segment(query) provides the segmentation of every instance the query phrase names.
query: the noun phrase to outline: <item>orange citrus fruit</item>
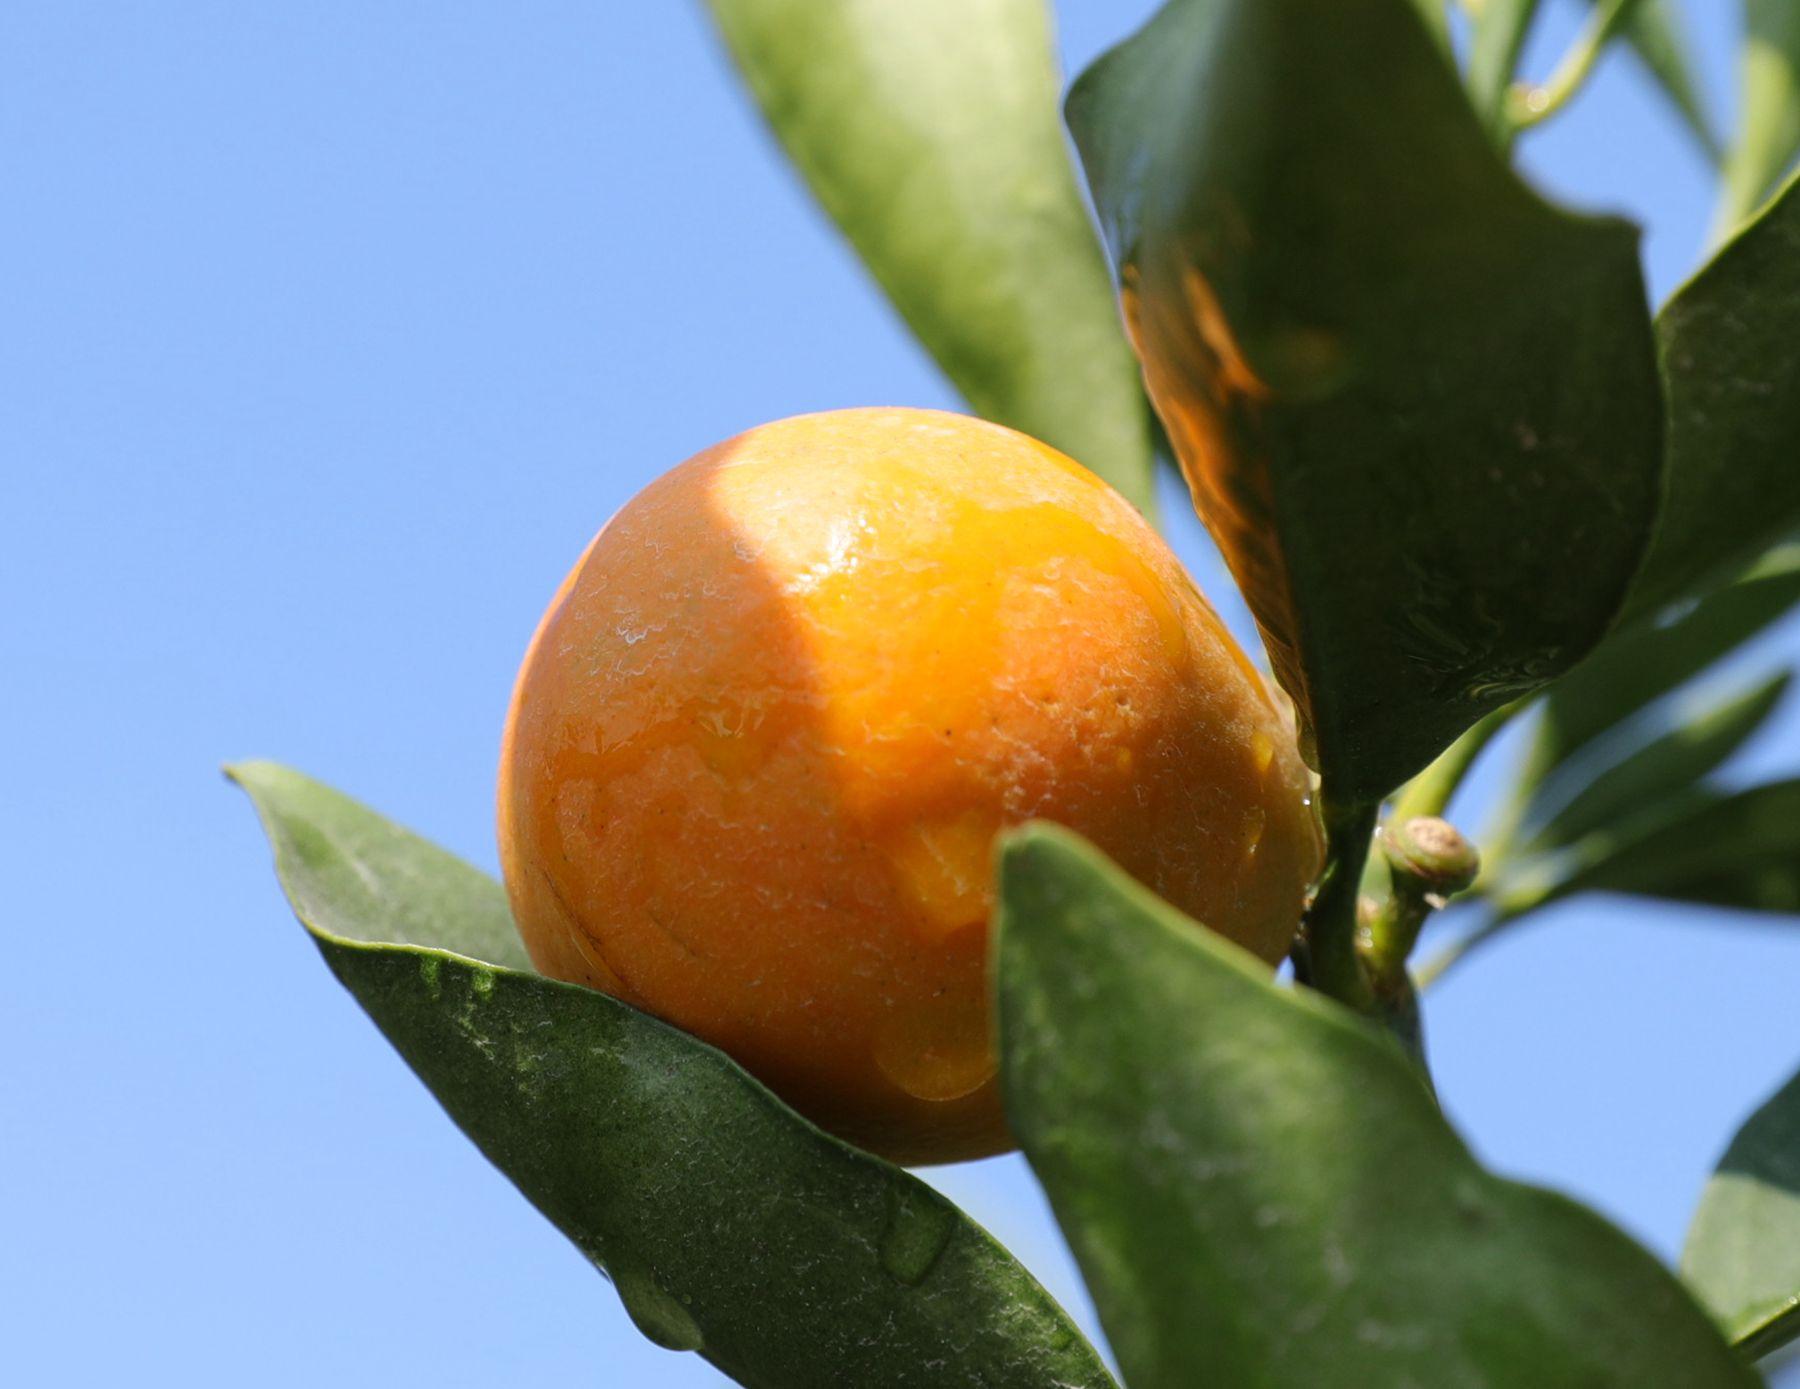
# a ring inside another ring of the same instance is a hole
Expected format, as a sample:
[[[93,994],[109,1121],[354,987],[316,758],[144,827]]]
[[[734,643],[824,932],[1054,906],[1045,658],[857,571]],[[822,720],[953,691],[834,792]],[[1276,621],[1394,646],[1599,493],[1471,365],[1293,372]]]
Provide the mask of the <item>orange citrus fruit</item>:
[[[822,1126],[900,1162],[958,1161],[1010,1146],[997,1092],[987,973],[993,841],[1002,827],[1044,817],[1078,830],[1165,898],[1272,963],[1288,948],[1319,853],[1306,776],[1281,709],[1162,540],[1122,498],[1071,460],[1021,434],[958,414],[872,408],[801,417],[763,426],[699,454],[648,486],[603,528],[550,605],[523,664],[506,727],[499,788],[499,838],[507,887],[524,942],[543,973],[603,990],[719,1046]]]

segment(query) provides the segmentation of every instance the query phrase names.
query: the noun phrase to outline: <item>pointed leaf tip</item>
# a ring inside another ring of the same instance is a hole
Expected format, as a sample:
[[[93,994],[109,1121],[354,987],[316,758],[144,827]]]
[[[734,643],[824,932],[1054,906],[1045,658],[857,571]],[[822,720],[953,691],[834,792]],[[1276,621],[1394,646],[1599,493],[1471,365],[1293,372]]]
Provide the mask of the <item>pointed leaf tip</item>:
[[[319,783],[274,764],[239,764],[233,774],[253,796],[275,848],[282,883],[329,965],[466,1134],[612,1281],[635,1325],[658,1346],[698,1352],[740,1383],[765,1389],[994,1389],[1117,1389],[1098,1357],[1052,1298],[995,1241],[928,1185],[819,1131],[717,1050],[598,992],[479,962],[498,949],[482,932],[512,930],[498,883]]]

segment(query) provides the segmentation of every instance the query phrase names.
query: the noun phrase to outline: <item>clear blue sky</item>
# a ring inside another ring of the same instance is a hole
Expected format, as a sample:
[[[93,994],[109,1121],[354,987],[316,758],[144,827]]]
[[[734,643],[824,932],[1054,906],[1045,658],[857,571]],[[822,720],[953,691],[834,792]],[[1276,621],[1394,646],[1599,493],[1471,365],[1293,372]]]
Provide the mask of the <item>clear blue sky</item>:
[[[951,397],[764,139],[692,0],[640,4],[7,0],[0,21],[0,697],[7,715],[0,835],[11,907],[0,1007],[0,1345],[19,1385],[714,1385],[710,1368],[640,1343],[605,1285],[462,1139],[323,968],[280,900],[249,809],[215,772],[221,759],[270,755],[322,776],[488,867],[496,742],[511,676],[540,609],[593,530],[642,483],[704,445],[773,416],[862,403],[952,404]],[[1430,999],[1429,1025],[1443,1091],[1460,1126],[1495,1165],[1587,1197],[1666,1255],[1729,1128],[1800,1060],[1793,1002],[1800,931],[1625,903],[1583,902],[1485,956]],[[1650,279],[1663,294],[1693,261],[1708,211],[1703,168],[1629,63],[1613,60],[1573,115],[1527,148],[1542,183],[1647,220]],[[1087,1317],[1086,1305],[1028,1173],[1015,1157],[934,1176]],[[1068,0],[1059,6],[1070,66],[1082,64],[1151,9],[1147,0]],[[1729,74],[1729,4],[1693,3],[1715,89]],[[1176,535],[1217,597],[1224,582],[1176,503]],[[1793,766],[1800,728],[1791,715],[1753,763]],[[1563,2],[1534,62],[1542,68],[1573,7]]]

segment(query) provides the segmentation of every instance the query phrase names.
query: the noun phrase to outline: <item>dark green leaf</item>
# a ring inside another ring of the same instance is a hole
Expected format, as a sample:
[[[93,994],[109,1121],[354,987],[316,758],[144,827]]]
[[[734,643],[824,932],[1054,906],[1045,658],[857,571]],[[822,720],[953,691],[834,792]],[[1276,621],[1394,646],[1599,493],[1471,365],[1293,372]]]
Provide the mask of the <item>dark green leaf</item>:
[[[1796,1076],[1748,1120],[1731,1143],[1703,1195],[1683,1251],[1682,1272],[1714,1312],[1729,1335],[1750,1355],[1763,1356],[1800,1336],[1800,1074]]]
[[[1657,328],[1667,402],[1669,464],[1667,498],[1656,536],[1632,595],[1631,610],[1640,614],[1700,590],[1724,568],[1744,562],[1800,528],[1800,219],[1800,179],[1795,179],[1773,205],[1742,232],[1660,311]]]
[[[1581,891],[1613,891],[1743,910],[1787,914],[1800,913],[1800,781],[1783,781],[1732,794],[1696,796],[1681,812],[1640,833],[1628,826],[1621,833],[1592,835],[1575,847],[1576,862],[1548,896],[1562,897]]]
[[[1522,781],[1532,787],[1631,716],[1681,686],[1791,610],[1800,599],[1800,547],[1773,553],[1740,580],[1707,596],[1677,616],[1660,623],[1641,622],[1616,634],[1585,662],[1558,682],[1542,702],[1542,716]]]
[[[1659,84],[1709,158],[1716,161],[1723,153],[1688,56],[1689,41],[1674,0],[1638,0],[1625,24],[1625,37]],[[1591,7],[1602,0],[1586,0]]]
[[[333,970],[470,1138],[613,1282],[638,1327],[659,1345],[698,1352],[744,1385],[783,1389],[846,1386],[1095,1386],[1112,1384],[1095,1354],[1049,1296],[993,1240],[925,1184],[830,1137],[796,1115],[721,1053],[602,994],[462,957],[516,953],[498,884],[297,772],[251,763],[232,772],[257,803],[291,901]],[[426,947],[437,910],[458,953]]]
[[[1721,219],[1726,230],[1751,214],[1787,174],[1800,154],[1800,7],[1791,0],[1745,0],[1745,33],[1741,61],[1741,129],[1725,166],[1726,191]]]
[[[1132,1389],[1190,1389],[1198,1383],[1266,1389],[1416,1385],[1439,1389],[1700,1389],[1756,1383],[1672,1274],[1597,1215],[1559,1196],[1494,1178],[1474,1161],[1393,1042],[1317,994],[1280,989],[1251,957],[1177,914],[1064,831],[1033,827],[1009,839],[1002,853],[999,976],[1003,1083],[1013,1124],[1084,1269],[1109,1337]]]
[[[1106,479],[1144,511],[1152,506],[1153,446],[1138,371],[1126,345],[1105,263],[1080,196],[1056,105],[1060,80],[1044,0],[708,0],[727,42],[776,133],[825,208],[842,228],[902,315],[977,411],[1059,447]]]
[[[1508,134],[1510,125],[1507,100],[1525,41],[1539,6],[1539,0],[1485,0],[1472,21],[1467,76],[1470,98],[1482,120],[1496,137]]]
[[[1127,315],[1154,399],[1206,518],[1259,622],[1278,676],[1304,712],[1331,798],[1361,803],[1387,794],[1485,713],[1543,685],[1590,650],[1611,623],[1645,546],[1661,483],[1658,384],[1634,231],[1623,223],[1572,217],[1543,204],[1498,159],[1414,9],[1403,0],[1172,0],[1142,34],[1103,59],[1074,85],[1067,108],[1124,282]]]
[[[1677,719],[1675,728],[1645,743],[1590,780],[1561,806],[1529,840],[1532,851],[1568,845],[1592,832],[1640,823],[1687,793],[1743,745],[1770,717],[1791,683],[1790,673],[1782,672],[1748,690],[1737,692]],[[1553,781],[1546,790],[1558,790]]]

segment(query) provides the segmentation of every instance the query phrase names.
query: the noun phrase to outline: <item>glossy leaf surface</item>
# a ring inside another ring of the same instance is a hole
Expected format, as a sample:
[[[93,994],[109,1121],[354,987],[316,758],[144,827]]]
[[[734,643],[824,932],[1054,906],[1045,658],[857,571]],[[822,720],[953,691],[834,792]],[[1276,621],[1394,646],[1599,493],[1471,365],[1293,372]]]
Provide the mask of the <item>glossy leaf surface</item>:
[[[1070,1239],[1131,1389],[1190,1389],[1197,1384],[1313,1389],[1323,1385],[1418,1385],[1441,1389],[1646,1389],[1752,1385],[1756,1380],[1669,1271],[1598,1216],[1562,1197],[1493,1177],[1476,1163],[1392,1041],[1314,993],[1278,988],[1260,963],[1161,903],[1065,831],[1031,827],[1003,848],[999,978],[1003,1081],[1013,1125]]]
[[[1705,588],[1724,569],[1755,556],[1800,529],[1800,182],[1798,177],[1763,214],[1738,234],[1657,316],[1657,334],[1666,392],[1669,463],[1666,503],[1649,556],[1632,594],[1632,611],[1644,613]]]
[[[1660,399],[1634,230],[1619,222],[1572,217],[1543,203],[1501,163],[1414,8],[1403,0],[1172,0],[1140,35],[1101,60],[1071,90],[1068,113],[1123,280],[1128,319],[1151,392],[1204,515],[1257,619],[1279,678],[1303,710],[1330,798],[1348,804],[1386,795],[1485,713],[1543,685],[1590,650],[1612,622],[1644,549],[1661,487]],[[1379,82],[1344,54],[1380,52]]]
[[[284,888],[329,965],[468,1136],[611,1279],[637,1326],[658,1345],[699,1352],[742,1384],[774,1389],[855,1386],[1104,1387],[1113,1383],[1092,1350],[1042,1288],[987,1235],[923,1182],[819,1132],[719,1052],[600,993],[482,962],[518,951],[500,885],[320,784],[272,764],[247,764],[232,773],[252,796],[273,844]],[[442,912],[447,949],[433,949],[432,917]]]
[[[771,126],[813,190],[909,324],[977,412],[1051,443],[1105,478],[1143,510],[1150,507],[1154,449],[1139,374],[1125,340],[1104,259],[1078,188],[1058,110],[1060,81],[1045,0],[711,0],[718,25]]]
[[[1752,1355],[1765,1355],[1800,1336],[1800,1078],[1798,1074],[1747,1121],[1732,1141],[1704,1193],[1683,1250],[1682,1273],[1715,1312],[1726,1331]]]

